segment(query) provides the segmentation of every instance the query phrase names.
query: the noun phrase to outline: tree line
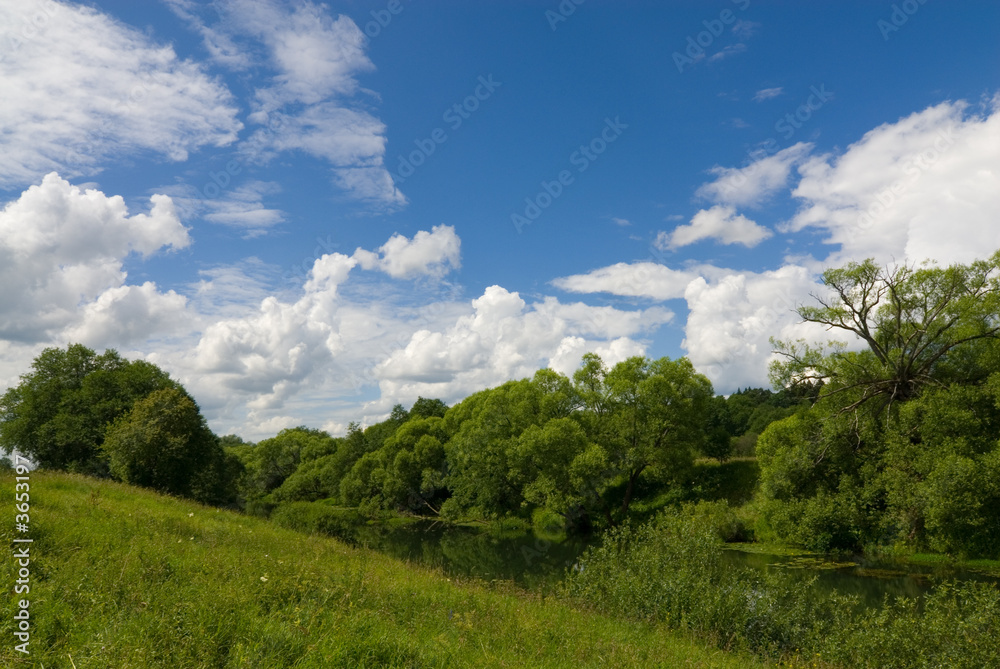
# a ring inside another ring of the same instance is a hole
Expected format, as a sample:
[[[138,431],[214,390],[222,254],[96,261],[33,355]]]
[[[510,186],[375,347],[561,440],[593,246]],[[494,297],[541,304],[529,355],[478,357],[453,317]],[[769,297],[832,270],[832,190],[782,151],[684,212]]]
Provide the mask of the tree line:
[[[782,358],[771,367],[776,391],[749,388],[722,398],[687,359],[633,357],[610,366],[594,354],[586,354],[571,378],[549,369],[475,393],[449,408],[442,400],[421,398],[408,410],[398,404],[386,420],[363,428],[355,422],[341,438],[307,427],[292,428],[255,444],[212,434],[192,397],[175,381],[149,362],[124,360],[113,350],[99,355],[80,345],[44,350],[18,385],[0,397],[0,448],[17,450],[42,466],[104,476],[264,516],[291,502],[316,502],[356,508],[368,516],[399,512],[453,519],[544,518],[578,530],[614,526],[629,518],[637,500],[668,499],[664,492],[689,486],[697,458],[755,457],[761,479],[745,514],[758,538],[792,542],[823,550],[858,550],[904,546],[971,555],[1000,555],[1000,253],[987,260],[942,269],[932,265],[882,267],[869,260],[825,272],[826,291],[798,310],[802,319],[847,335],[847,341],[829,344],[772,341]]]

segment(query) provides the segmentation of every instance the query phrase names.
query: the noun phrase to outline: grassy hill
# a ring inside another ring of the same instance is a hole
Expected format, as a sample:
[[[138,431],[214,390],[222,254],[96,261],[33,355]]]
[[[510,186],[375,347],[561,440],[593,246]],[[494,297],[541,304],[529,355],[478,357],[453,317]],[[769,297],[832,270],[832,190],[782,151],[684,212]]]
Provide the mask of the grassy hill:
[[[749,656],[724,653],[662,628],[609,618],[510,588],[451,581],[440,574],[326,538],[297,534],[263,521],[122,485],[73,475],[37,472],[31,475],[31,523],[31,536],[30,595],[13,595],[18,566],[9,556],[0,563],[0,577],[9,595],[2,623],[1,666],[94,668],[337,667],[761,667]],[[14,650],[15,601],[30,599],[31,637],[28,658]],[[9,547],[14,536],[13,477],[5,477],[9,492],[2,494],[5,519],[0,536]]]

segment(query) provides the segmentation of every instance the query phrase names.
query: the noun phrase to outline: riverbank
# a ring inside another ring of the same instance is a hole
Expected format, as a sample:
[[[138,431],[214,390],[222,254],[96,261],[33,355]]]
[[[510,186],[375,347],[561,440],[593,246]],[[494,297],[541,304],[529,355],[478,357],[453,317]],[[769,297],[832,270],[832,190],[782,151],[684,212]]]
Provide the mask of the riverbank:
[[[750,655],[722,652],[662,626],[579,610],[563,602],[501,586],[449,578],[436,571],[407,564],[374,551],[353,548],[331,538],[303,535],[265,521],[114,483],[65,474],[34,472],[31,478],[31,524],[30,656],[13,649],[14,620],[4,619],[0,665],[97,668],[334,667],[719,667],[748,668],[765,666]],[[17,563],[7,558],[0,568],[0,578],[11,587],[17,578]],[[2,508],[13,519],[13,496],[6,496]],[[14,537],[10,526],[0,532],[8,546]]]

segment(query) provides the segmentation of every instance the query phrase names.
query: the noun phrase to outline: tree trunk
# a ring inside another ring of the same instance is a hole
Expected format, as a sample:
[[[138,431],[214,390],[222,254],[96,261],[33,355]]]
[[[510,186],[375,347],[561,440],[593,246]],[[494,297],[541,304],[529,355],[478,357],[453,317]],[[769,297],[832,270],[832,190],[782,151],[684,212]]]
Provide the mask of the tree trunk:
[[[636,470],[630,475],[624,498],[620,510],[623,516],[626,513],[630,505],[634,491],[635,484],[639,476],[646,467],[644,464]]]

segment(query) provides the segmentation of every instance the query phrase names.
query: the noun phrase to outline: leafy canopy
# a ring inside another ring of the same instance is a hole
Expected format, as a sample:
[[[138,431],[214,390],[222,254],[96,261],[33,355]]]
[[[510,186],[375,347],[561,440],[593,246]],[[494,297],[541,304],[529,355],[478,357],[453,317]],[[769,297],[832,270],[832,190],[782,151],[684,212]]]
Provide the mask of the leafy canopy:
[[[829,296],[814,296],[819,305],[800,306],[797,312],[804,321],[819,324],[855,337],[867,347],[862,351],[849,350],[845,342],[833,345],[827,352],[802,341],[791,343],[772,340],[784,360],[772,364],[771,379],[778,386],[820,381],[826,383],[823,397],[843,395],[842,410],[851,411],[873,401],[878,411],[914,397],[927,385],[942,385],[955,377],[966,378],[977,371],[969,365],[968,350],[1000,336],[1000,251],[987,260],[942,269],[927,263],[918,268],[909,266],[881,267],[871,259],[824,272],[823,282],[829,289]]]
[[[154,391],[181,387],[156,365],[143,361],[127,361],[111,348],[99,355],[85,346],[74,344],[65,349],[47,348],[32,362],[32,371],[20,377],[20,383],[6,391],[0,401],[0,448],[8,453],[15,449],[41,467],[56,469],[69,469],[107,476],[107,461],[100,449],[107,425],[131,409],[134,403]]]

